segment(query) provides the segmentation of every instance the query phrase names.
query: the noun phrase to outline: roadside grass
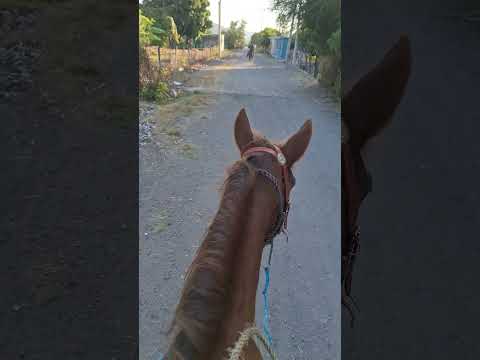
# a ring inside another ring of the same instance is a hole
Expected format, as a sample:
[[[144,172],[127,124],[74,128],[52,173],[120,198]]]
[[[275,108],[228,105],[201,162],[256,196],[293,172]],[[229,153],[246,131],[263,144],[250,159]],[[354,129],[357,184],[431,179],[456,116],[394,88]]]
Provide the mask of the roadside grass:
[[[194,145],[186,143],[181,146],[181,154],[188,158],[189,159],[193,160],[197,160],[198,158],[198,152],[197,148]]]
[[[169,220],[168,215],[166,210],[162,209],[152,217],[152,223],[151,232],[155,234],[158,233],[165,231],[171,224]]]
[[[142,100],[156,103],[160,105],[167,103],[172,97],[169,92],[169,88],[167,83],[160,80],[157,84],[153,84],[149,86],[146,86],[139,91],[139,96]]]
[[[210,102],[209,97],[205,94],[200,93],[187,93],[176,99],[163,105],[159,109],[156,120],[158,131],[172,137],[181,137],[180,121],[179,120],[190,116],[195,112],[203,110]]]
[[[165,132],[168,136],[176,138],[180,138],[182,135],[180,129],[173,127],[165,129]]]
[[[185,158],[193,160],[197,160],[199,155],[198,148],[186,140],[184,136],[184,130],[191,125],[190,121],[185,119],[195,117],[198,112],[198,119],[204,119],[208,117],[201,112],[211,103],[211,98],[205,94],[198,92],[192,93],[185,93],[175,99],[157,107],[157,110],[152,120],[155,124],[154,133],[155,134],[166,141],[169,147]]]

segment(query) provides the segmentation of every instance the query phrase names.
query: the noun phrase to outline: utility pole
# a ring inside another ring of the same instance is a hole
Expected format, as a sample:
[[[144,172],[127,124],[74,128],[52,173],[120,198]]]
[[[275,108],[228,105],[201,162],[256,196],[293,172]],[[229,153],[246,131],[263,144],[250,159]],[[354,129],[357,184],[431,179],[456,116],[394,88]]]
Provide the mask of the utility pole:
[[[219,5],[219,10],[218,27],[218,39],[219,57],[221,58],[222,47],[221,45],[222,41],[221,26],[221,0],[219,0],[218,7]]]
[[[292,64],[295,64],[296,57],[298,45],[298,41],[299,25],[299,18],[297,18],[296,31],[295,37],[295,41],[293,53],[292,58]]]
[[[290,30],[287,46],[286,58],[285,63],[288,68],[288,62],[290,50],[292,36],[295,19],[296,15],[297,15],[298,3],[297,4],[295,7],[295,10],[292,16],[292,20]]]

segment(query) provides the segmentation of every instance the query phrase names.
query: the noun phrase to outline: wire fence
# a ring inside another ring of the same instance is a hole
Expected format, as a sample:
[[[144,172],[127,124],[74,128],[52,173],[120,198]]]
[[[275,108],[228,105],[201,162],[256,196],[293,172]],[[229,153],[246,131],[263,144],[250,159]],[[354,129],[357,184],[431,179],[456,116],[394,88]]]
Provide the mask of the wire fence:
[[[293,64],[301,69],[306,72],[312,75],[316,78],[328,72],[326,68],[335,67],[335,60],[333,56],[316,56],[310,55],[298,49],[294,60],[293,58],[293,51],[290,52],[289,57],[289,63]]]
[[[182,49],[161,48],[155,46],[151,46],[146,48],[147,53],[151,61],[160,68],[168,68],[171,70],[176,70],[180,68],[188,68],[196,63],[218,57],[218,47],[217,47]]]
[[[339,81],[340,65],[340,60],[332,55],[313,56],[298,49],[295,58],[292,62],[293,50],[290,54],[289,58],[290,62],[302,70],[310,74],[317,79],[324,81],[328,84],[337,86]]]
[[[341,60],[333,55],[325,55],[317,56],[311,55],[297,48],[295,59],[293,59],[293,51],[289,51],[288,63],[293,64],[293,65],[310,74],[323,83],[333,88],[336,95],[340,94],[341,90]]]

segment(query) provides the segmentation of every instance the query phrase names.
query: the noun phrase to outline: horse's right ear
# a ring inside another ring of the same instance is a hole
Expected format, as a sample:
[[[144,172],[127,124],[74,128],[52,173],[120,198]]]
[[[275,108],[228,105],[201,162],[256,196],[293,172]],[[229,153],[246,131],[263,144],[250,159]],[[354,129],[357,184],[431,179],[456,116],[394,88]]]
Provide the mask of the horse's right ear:
[[[238,148],[241,152],[253,139],[253,134],[246,112],[243,107],[238,114],[235,122],[234,129],[234,134],[236,143]]]
[[[286,158],[287,162],[287,166],[290,167],[295,163],[302,157],[306,150],[309,144],[312,134],[312,121],[310,120],[306,120],[302,127],[294,134],[282,145],[281,144],[281,149]]]
[[[402,36],[396,44],[387,52],[382,61],[356,83],[349,93],[342,97],[342,119],[349,127],[350,141],[360,148],[372,137],[387,125],[402,97],[410,74],[411,60],[410,42],[407,36]]]

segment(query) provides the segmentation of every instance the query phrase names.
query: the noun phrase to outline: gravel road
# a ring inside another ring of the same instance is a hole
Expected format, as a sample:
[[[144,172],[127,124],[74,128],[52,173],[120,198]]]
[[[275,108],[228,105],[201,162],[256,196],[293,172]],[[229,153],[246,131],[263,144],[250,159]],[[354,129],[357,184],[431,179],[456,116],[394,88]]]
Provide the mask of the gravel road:
[[[245,107],[252,125],[271,139],[282,139],[298,129],[307,117],[313,120],[313,137],[306,154],[294,169],[297,184],[292,193],[292,207],[289,220],[289,243],[281,235],[276,239],[272,265],[270,298],[272,334],[276,351],[280,359],[340,359],[340,144],[340,110],[324,89],[302,72],[285,66],[264,55],[257,54],[253,62],[248,62],[243,52],[236,52],[224,60],[215,62],[190,75],[185,85],[197,91],[184,100],[161,108],[140,104],[153,127],[152,139],[140,146],[140,317],[140,359],[157,359],[166,346],[166,333],[182,286],[184,273],[190,262],[210,220],[217,208],[219,199],[218,189],[223,180],[226,167],[239,157],[233,139],[233,122],[240,108]],[[260,290],[257,299],[257,323],[261,326],[262,300]],[[264,279],[262,274],[259,286],[263,287]]]

